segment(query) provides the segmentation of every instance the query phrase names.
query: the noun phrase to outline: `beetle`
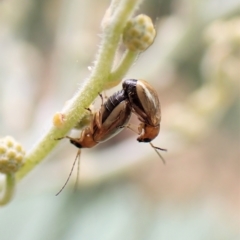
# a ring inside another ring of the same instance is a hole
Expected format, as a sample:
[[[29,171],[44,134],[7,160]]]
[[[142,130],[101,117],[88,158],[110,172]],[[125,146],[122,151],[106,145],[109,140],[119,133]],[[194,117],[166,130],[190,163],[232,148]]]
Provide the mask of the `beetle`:
[[[161,114],[161,110],[160,103],[157,92],[155,90],[149,83],[143,80],[132,79],[128,79],[122,82],[122,86],[124,91],[130,102],[133,112],[137,115],[140,122],[138,129],[140,136],[136,139],[140,142],[148,142],[155,150],[164,162],[165,162],[161,155],[155,149],[166,151],[166,149],[160,148],[153,145],[151,141],[158,136],[160,130]]]
[[[121,90],[109,97],[107,101],[101,105],[101,109],[97,112],[92,115],[92,119],[89,126],[84,129],[81,134],[79,138],[72,138],[67,136],[64,138],[69,138],[71,143],[78,148],[92,148],[100,142],[104,142],[113,137],[117,134],[122,130],[121,126],[127,124],[130,118],[131,114],[131,109],[129,101],[126,97],[123,91]]]
[[[75,145],[79,149],[75,159],[70,173],[68,178],[65,183],[61,189],[56,195],[57,195],[63,190],[67,183],[71,175],[75,165],[77,159],[80,159],[81,148],[91,148],[97,145],[98,143],[106,141],[113,137],[121,131],[123,130],[122,126],[127,125],[132,113],[129,100],[126,96],[125,91],[121,90],[109,97],[107,101],[103,104],[103,98],[101,94],[99,94],[102,100],[101,108],[98,112],[92,113],[90,109],[86,108],[91,112],[92,119],[91,117],[90,123],[81,133],[79,138],[75,138],[68,136],[62,137],[55,140],[60,140],[64,138],[68,138],[71,144]]]

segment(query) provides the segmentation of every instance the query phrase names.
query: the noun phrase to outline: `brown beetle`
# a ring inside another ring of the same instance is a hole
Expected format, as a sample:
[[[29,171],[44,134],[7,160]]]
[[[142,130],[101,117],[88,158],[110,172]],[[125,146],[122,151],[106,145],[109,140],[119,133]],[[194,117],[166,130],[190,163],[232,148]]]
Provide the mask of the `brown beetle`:
[[[150,144],[155,150],[162,159],[164,163],[165,162],[161,155],[155,149],[165,151],[167,150],[155,146],[150,142],[158,135],[160,130],[161,112],[159,99],[157,93],[153,87],[147,82],[143,80],[127,79],[122,83],[123,89],[129,100],[133,111],[138,117],[141,123],[138,128],[140,136],[136,139],[140,142],[149,142]]]
[[[113,94],[101,107],[100,111],[97,112],[92,115],[92,120],[90,123],[90,125],[83,130],[79,138],[72,138],[67,136],[64,138],[69,138],[71,143],[75,145],[78,148],[92,148],[100,142],[106,141],[111,138],[117,134],[122,130],[121,126],[125,125],[129,121],[131,114],[131,109],[130,104],[123,91],[119,91]]]
[[[130,103],[123,90],[121,90],[109,97],[107,101],[103,103],[102,95],[99,96],[102,98],[102,103],[100,111],[95,113],[91,113],[92,115],[92,119],[89,124],[81,133],[80,138],[73,138],[68,136],[56,139],[59,140],[66,138],[70,139],[70,143],[74,144],[79,149],[70,173],[69,176],[64,185],[61,189],[56,195],[57,195],[63,190],[67,183],[70,177],[77,159],[80,159],[81,148],[91,148],[98,144],[98,143],[106,141],[114,136],[123,130],[122,126],[127,125],[131,115],[131,108]]]

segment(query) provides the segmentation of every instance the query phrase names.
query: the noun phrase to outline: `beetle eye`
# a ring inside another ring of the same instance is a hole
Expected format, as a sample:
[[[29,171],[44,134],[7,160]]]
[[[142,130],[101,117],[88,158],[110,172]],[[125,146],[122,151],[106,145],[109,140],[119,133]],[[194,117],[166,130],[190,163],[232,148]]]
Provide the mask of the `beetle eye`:
[[[152,139],[148,138],[142,138],[144,139],[141,138],[136,139],[140,142],[151,142]]]

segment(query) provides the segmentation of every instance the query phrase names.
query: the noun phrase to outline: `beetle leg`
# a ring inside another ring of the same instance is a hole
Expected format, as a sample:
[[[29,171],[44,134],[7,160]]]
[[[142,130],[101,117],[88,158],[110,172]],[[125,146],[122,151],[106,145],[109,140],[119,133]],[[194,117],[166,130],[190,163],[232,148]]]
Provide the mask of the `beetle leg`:
[[[136,129],[136,125],[126,124],[128,125],[123,125],[119,127],[122,128],[127,128],[134,132],[135,133],[139,135],[138,129],[137,131]],[[135,128],[134,129],[134,127],[135,127]]]
[[[144,123],[140,123],[138,127],[138,135],[140,135],[145,127],[145,124]]]
[[[89,130],[89,127],[88,127],[84,129],[83,129],[80,134],[79,142],[82,142],[85,136]]]
[[[85,108],[85,110],[89,111],[92,115],[92,110],[89,108]]]
[[[104,92],[103,90],[103,97],[104,99],[108,99],[108,97],[105,90]]]
[[[103,101],[104,103],[103,96],[101,93],[98,93],[100,97],[102,102],[101,105],[102,107],[103,105]]]
[[[93,130],[95,123],[96,113],[93,113],[91,109],[89,108],[84,108],[90,112],[91,119],[90,120],[89,126],[84,130],[82,132],[80,139],[82,139],[85,137],[83,136],[87,134],[86,131],[89,131],[90,134],[93,134],[94,128]]]
[[[93,114],[92,115],[92,121],[91,119],[89,126],[82,132],[84,132],[84,136],[82,137],[83,139],[86,134],[91,134],[92,135],[94,131],[95,122],[96,114],[97,113]]]
[[[97,112],[96,111],[95,116],[94,123],[97,125],[98,129],[101,129],[102,125],[102,111],[101,110]]]
[[[94,117],[95,117],[93,122],[96,124],[99,129],[101,129],[102,125],[102,109],[104,109],[103,101],[103,97],[101,93],[99,93],[99,95],[101,99],[102,103],[101,104],[101,109],[97,112],[96,112]]]

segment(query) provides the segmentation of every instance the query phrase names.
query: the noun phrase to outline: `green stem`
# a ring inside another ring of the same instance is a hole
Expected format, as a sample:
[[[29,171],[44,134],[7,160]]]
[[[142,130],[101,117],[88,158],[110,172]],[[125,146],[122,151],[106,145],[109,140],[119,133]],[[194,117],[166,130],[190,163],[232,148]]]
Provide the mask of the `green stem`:
[[[132,51],[126,50],[118,66],[117,66],[115,70],[114,70],[110,73],[106,88],[110,88],[119,84],[121,81],[126,72],[136,60],[139,54],[139,52],[137,51]]]
[[[60,129],[52,125],[43,136],[29,152],[27,153],[24,166],[17,172],[16,176],[17,180],[21,179],[35,167],[39,163],[43,160],[58,143],[55,139],[66,135],[68,131],[72,129],[80,119],[84,116],[86,112],[85,108],[89,106],[94,100],[99,92],[103,92],[105,84],[109,77],[114,59],[123,29],[126,23],[142,0],[120,0],[108,22],[105,18],[107,24],[104,28],[103,37],[91,76],[88,78],[82,87],[74,97],[71,103],[63,113],[65,116],[66,121],[64,122],[64,126]]]
[[[12,198],[14,192],[15,186],[15,174],[6,174],[5,184],[4,189],[3,189],[1,194],[0,195],[0,205],[4,205],[8,203]]]

